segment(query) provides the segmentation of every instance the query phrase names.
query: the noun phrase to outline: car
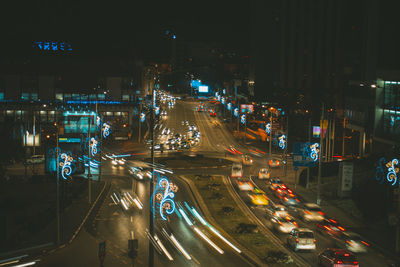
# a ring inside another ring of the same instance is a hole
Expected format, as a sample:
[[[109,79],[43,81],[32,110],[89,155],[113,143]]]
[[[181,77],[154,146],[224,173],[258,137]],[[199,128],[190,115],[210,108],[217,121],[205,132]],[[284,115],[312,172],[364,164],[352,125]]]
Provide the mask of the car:
[[[281,185],[278,185],[274,191],[277,197],[281,199],[286,196],[290,194],[294,196],[293,191],[290,189],[285,185],[283,184],[279,184]]]
[[[32,156],[26,160],[26,164],[39,164],[44,162],[45,160],[45,156],[43,155],[34,155]]]
[[[275,216],[271,218],[271,222],[273,223],[273,228],[278,231],[284,233],[288,233],[292,231],[293,229],[298,227],[298,225],[297,223],[292,216],[288,215],[284,217],[280,216]]]
[[[280,161],[276,159],[270,159],[268,162],[268,163],[271,168],[278,167],[280,166]]]
[[[358,267],[359,265],[358,261],[355,255],[351,253],[351,252],[344,249],[330,248],[329,248],[321,252],[318,256],[318,266],[333,266],[337,267],[341,266],[352,267]]]
[[[342,232],[342,233],[341,237],[336,239],[336,244],[340,247],[348,250],[354,253],[367,253],[370,246],[370,244],[362,239],[361,236],[353,232]]]
[[[292,193],[288,193],[290,194],[287,194],[280,199],[282,203],[283,204],[287,206],[294,207],[295,207],[299,206],[300,202],[300,200]]]
[[[312,203],[305,203],[303,207],[298,209],[300,218],[305,221],[322,221],[325,219],[325,215],[323,211],[321,209],[319,205]]]
[[[257,188],[255,188],[249,193],[248,194],[249,199],[252,205],[269,205],[269,200],[264,191],[261,190]]]
[[[254,190],[254,186],[251,181],[239,178],[237,178],[236,181],[236,186],[237,186],[239,190],[244,191],[252,191]]]
[[[129,168],[129,173],[135,177],[136,179],[140,180],[151,179],[152,175],[151,172],[138,167],[133,167]]]
[[[289,216],[289,213],[287,209],[282,205],[271,205],[267,210],[267,215],[270,217],[284,217]]]
[[[269,179],[270,177],[270,170],[266,168],[263,168],[259,170],[258,177],[260,179]]]
[[[273,178],[268,181],[269,185],[269,188],[273,191],[274,191],[279,188],[281,188],[282,184],[285,188],[286,187],[283,183],[279,178]]]
[[[241,164],[239,163],[233,163],[231,171],[231,176],[232,178],[241,177],[243,176],[243,168]]]
[[[316,240],[313,231],[307,228],[294,228],[289,234],[287,238],[287,245],[293,249],[294,251],[303,250],[315,250],[316,248]]]
[[[243,165],[252,165],[253,163],[253,159],[247,155],[243,155],[242,157],[242,161]]]
[[[340,225],[337,220],[325,218],[325,219],[320,222],[316,223],[317,230],[321,233],[331,236],[335,238],[341,238],[342,236],[342,234],[345,230],[345,228]]]

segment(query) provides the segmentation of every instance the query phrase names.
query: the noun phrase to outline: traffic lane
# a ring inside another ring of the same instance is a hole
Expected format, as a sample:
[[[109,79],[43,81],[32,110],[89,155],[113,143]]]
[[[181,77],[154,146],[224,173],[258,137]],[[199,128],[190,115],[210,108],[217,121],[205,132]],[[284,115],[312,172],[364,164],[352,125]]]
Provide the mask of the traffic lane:
[[[300,227],[304,227],[313,230],[317,240],[317,249],[315,253],[314,253],[317,258],[318,253],[326,249],[332,247],[337,247],[336,243],[333,239],[326,235],[319,233],[317,230],[316,224],[311,222],[302,222],[295,214],[291,212],[291,214],[296,220]],[[371,249],[366,253],[355,253],[361,265],[369,266],[367,265],[371,264],[370,266],[385,266],[389,263],[384,256],[375,250]],[[262,189],[271,200],[276,203],[282,204],[279,198],[275,196],[274,192],[270,190],[265,180],[253,179],[257,186]],[[312,263],[313,257],[306,254],[300,254],[303,258]],[[287,238],[287,235],[285,235],[281,238]],[[262,214],[256,216],[262,215]],[[268,223],[271,224],[271,222]]]
[[[138,239],[139,247],[138,252],[138,256],[135,261],[136,263],[146,264],[148,252],[148,240],[145,234],[145,229],[148,228],[148,211],[149,205],[144,205],[143,210],[139,210],[137,207],[133,207],[126,211],[120,204],[116,205],[111,198],[111,194],[114,192],[119,192],[123,191],[132,193],[132,182],[136,183],[131,177],[127,176],[122,177],[114,177],[112,187],[110,191],[110,195],[108,195],[104,204],[96,218],[96,230],[99,236],[107,240],[110,246],[113,246],[118,252],[120,257],[124,258],[127,261],[131,261],[127,254],[128,248],[128,240],[133,238]],[[146,190],[145,185],[139,183],[136,185],[138,194],[139,193]],[[143,197],[138,196],[142,203],[149,203],[145,197],[145,193]]]

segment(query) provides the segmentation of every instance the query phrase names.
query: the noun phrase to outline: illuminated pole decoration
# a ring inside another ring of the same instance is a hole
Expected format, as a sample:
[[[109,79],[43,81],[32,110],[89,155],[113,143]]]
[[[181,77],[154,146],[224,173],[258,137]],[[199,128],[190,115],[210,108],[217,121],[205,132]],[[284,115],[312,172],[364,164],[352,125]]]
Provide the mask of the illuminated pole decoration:
[[[239,115],[239,110],[240,109],[236,108],[234,110],[234,116],[238,117]]]
[[[89,146],[90,146],[91,151],[90,152],[93,157],[97,154],[98,151],[97,146],[98,142],[95,137],[91,137]]]
[[[232,104],[230,103],[227,104],[227,109],[230,110],[232,109]]]
[[[286,135],[282,134],[284,135],[282,135],[278,138],[279,140],[279,146],[281,149],[285,149],[286,145]]]
[[[101,119],[98,115],[96,118],[96,123],[97,127],[99,127],[101,123]]]
[[[102,133],[103,137],[106,138],[109,136],[110,132],[110,125],[106,123],[103,124]]]
[[[176,206],[174,200],[175,194],[178,190],[177,186],[169,181],[166,176],[160,177],[158,172],[153,172],[153,177],[157,176],[159,177],[157,185],[153,195],[155,202],[155,206],[152,207],[154,211],[159,213],[162,220],[167,220],[167,216],[173,214]]]
[[[265,129],[268,135],[271,133],[271,123],[267,123]]]
[[[225,97],[222,97],[221,100],[221,102],[224,106],[225,102]]]
[[[155,107],[155,115],[159,115],[160,111],[160,107]]]
[[[380,182],[382,184],[386,179],[393,186],[397,183],[398,177],[397,179],[397,175],[399,172],[399,168],[395,166],[397,166],[399,162],[399,160],[395,158],[389,161],[385,160],[387,159],[383,157],[379,159],[378,167],[377,165],[375,175],[376,180]]]
[[[145,113],[142,112],[140,115],[140,121],[143,122],[144,122],[146,117],[145,118]]]
[[[246,123],[246,116],[244,113],[241,117],[241,123],[244,124]]]
[[[221,102],[221,96],[219,95],[217,97],[219,102],[220,100]]]
[[[310,156],[313,161],[316,162],[318,159],[319,148],[319,144],[317,143],[313,143],[315,144],[310,145]]]
[[[71,174],[72,174],[72,170],[71,163],[73,162],[73,158],[71,154],[69,153],[63,153],[58,157],[60,157],[59,162],[59,167],[61,167],[61,173],[62,177],[64,180],[68,180],[69,179]]]

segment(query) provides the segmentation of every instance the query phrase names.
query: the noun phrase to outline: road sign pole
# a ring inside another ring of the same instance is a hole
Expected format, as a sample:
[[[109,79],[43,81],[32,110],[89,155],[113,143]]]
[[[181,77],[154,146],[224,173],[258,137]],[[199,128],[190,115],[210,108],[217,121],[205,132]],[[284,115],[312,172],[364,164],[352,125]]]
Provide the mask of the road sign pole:
[[[317,204],[320,205],[321,201],[321,177],[322,165],[323,149],[324,145],[323,144],[323,135],[324,117],[324,103],[322,103],[321,117],[320,136],[320,149],[319,162],[318,171],[317,190]]]

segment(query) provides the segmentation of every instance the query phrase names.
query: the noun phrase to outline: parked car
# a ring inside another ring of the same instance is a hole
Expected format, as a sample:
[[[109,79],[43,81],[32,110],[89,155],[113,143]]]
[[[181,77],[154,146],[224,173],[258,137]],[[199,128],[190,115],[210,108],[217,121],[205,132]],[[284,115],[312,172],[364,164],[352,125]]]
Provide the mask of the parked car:
[[[303,250],[315,250],[316,248],[316,239],[315,239],[313,231],[307,228],[295,228],[290,232],[288,237],[287,240],[287,245],[293,249],[294,251]]]
[[[355,255],[348,251],[343,249],[329,248],[319,254],[318,259],[318,265],[321,266],[333,266],[337,267],[341,266],[352,267],[358,267],[359,265],[358,261]]]
[[[26,163],[29,164],[39,164],[44,162],[45,160],[45,156],[43,155],[34,155],[32,156],[26,160]]]

